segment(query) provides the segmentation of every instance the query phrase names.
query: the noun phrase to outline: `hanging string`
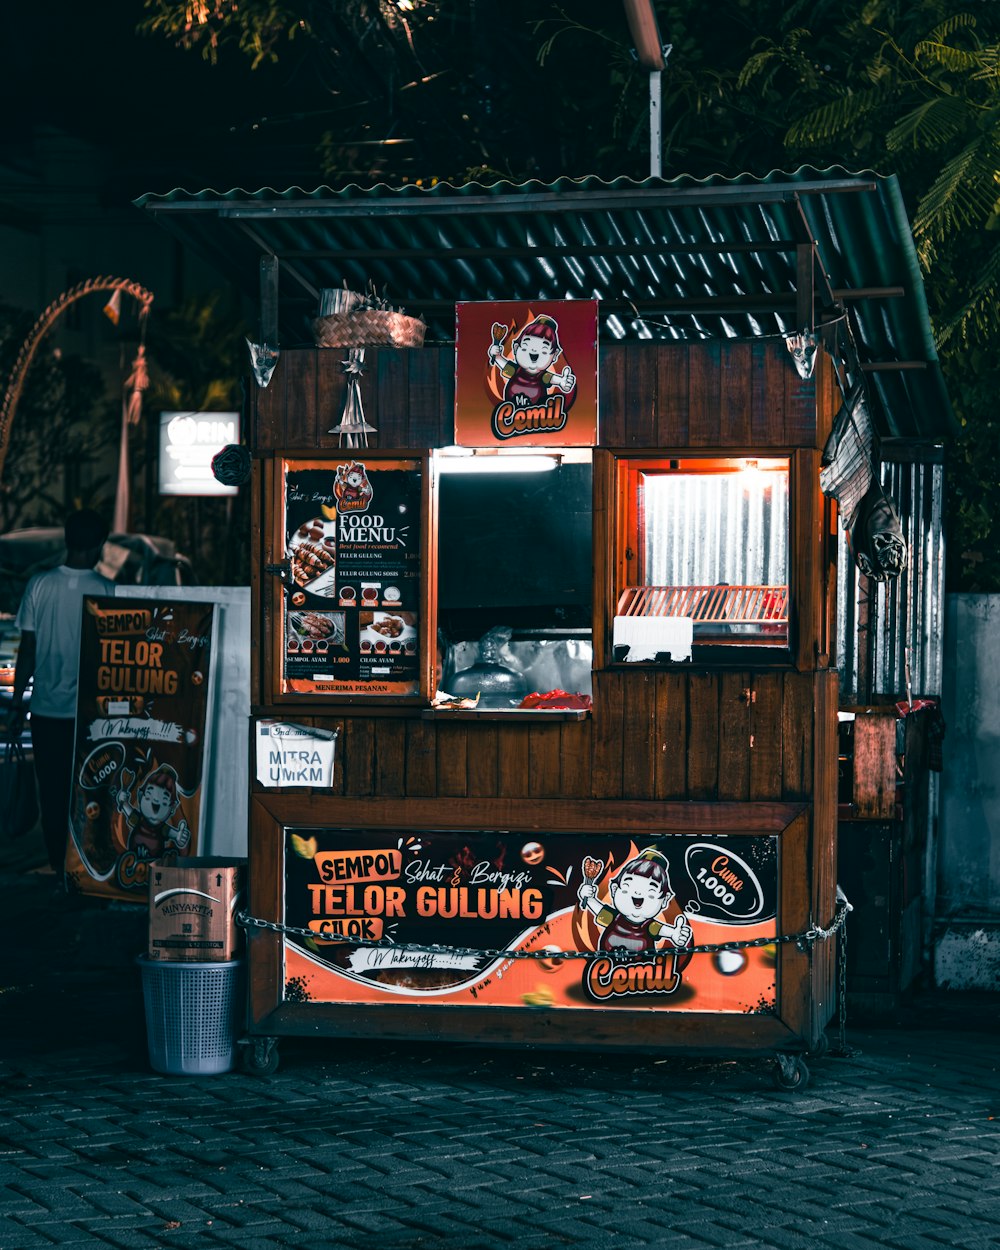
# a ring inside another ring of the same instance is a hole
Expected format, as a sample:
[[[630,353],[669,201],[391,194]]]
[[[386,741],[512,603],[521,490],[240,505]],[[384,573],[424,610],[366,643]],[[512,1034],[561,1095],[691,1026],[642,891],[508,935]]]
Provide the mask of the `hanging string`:
[[[676,327],[664,322],[645,317],[640,313],[632,300],[626,299],[625,301],[633,312],[634,320],[648,326],[673,331]],[[780,332],[752,335],[754,341],[760,341],[776,339],[786,340],[789,336],[800,331]],[[845,310],[837,316],[825,321],[817,328],[822,331],[847,319],[848,314]],[[719,341],[735,341],[737,336],[730,336],[716,337],[706,332],[698,331],[702,340]],[[682,314],[688,316],[695,316],[698,314]]]

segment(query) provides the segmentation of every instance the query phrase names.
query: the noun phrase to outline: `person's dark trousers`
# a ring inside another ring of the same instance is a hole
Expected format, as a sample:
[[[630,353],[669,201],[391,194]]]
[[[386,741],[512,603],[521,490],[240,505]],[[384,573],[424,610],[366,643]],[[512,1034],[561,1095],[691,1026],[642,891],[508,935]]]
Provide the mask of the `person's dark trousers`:
[[[69,813],[75,730],[75,719],[52,718],[32,714],[29,721],[43,835],[50,864],[54,871],[61,876],[63,872],[68,833]]]

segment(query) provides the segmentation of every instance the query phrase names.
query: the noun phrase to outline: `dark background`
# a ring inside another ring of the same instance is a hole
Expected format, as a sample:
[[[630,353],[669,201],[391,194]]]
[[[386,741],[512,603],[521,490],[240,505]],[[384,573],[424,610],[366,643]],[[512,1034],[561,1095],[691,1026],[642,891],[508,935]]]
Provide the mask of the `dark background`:
[[[14,5],[6,12],[0,59],[0,107],[10,123],[0,138],[0,152],[11,163],[30,161],[35,126],[53,126],[100,148],[110,162],[105,192],[109,200],[129,200],[147,191],[165,192],[176,186],[192,189],[274,181],[283,185],[315,172],[315,126],[290,116],[289,99],[303,106],[310,95],[296,79],[297,65],[293,57],[278,67],[264,66],[253,72],[233,49],[213,67],[198,54],[175,49],[163,36],[144,36],[134,33],[145,12],[141,0],[103,0],[100,5],[55,0],[45,5]],[[280,112],[283,120],[265,121]]]

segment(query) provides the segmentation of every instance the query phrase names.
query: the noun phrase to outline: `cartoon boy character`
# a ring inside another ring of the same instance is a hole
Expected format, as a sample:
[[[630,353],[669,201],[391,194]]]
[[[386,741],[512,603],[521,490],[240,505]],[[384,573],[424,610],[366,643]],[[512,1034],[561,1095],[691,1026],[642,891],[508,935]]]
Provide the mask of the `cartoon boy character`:
[[[498,368],[505,379],[504,398],[519,407],[542,405],[555,388],[567,395],[567,412],[575,398],[576,378],[568,363],[558,374],[551,368],[563,352],[558,337],[558,325],[554,318],[541,313],[525,326],[513,341],[511,357],[504,356],[502,344],[508,328],[495,322],[492,327],[493,341],[487,352],[490,364]]]
[[[342,510],[357,510],[363,508],[371,498],[373,491],[367,476],[365,466],[351,460],[350,464],[338,466],[334,486],[334,494]]]
[[[658,919],[674,896],[670,883],[668,862],[659,851],[651,847],[628,861],[610,885],[610,902],[607,906],[598,899],[593,877],[588,875],[577,891],[580,906],[591,911],[602,930],[598,946],[627,958],[654,946],[658,940],[666,938],[675,948],[682,949],[691,944],[693,934],[686,918],[682,914],[672,925]]]
[[[142,858],[154,859],[162,855],[168,844],[182,851],[190,842],[191,830],[183,816],[176,826],[169,823],[180,801],[177,796],[178,778],[175,770],[169,765],[160,765],[149,773],[136,790],[136,807],[129,800],[129,792],[134,776],[127,770],[122,771],[123,786],[115,793],[116,810],[124,814],[129,830],[128,846]]]

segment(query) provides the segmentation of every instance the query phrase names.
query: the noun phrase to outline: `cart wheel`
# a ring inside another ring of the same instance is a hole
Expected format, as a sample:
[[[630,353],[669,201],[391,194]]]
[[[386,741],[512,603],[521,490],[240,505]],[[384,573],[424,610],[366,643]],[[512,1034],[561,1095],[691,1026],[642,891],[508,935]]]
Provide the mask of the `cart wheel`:
[[[244,1071],[249,1074],[261,1076],[271,1076],[279,1069],[280,1057],[276,1037],[261,1037],[250,1040],[244,1045],[242,1053],[242,1066]]]
[[[807,1055],[812,1059],[822,1058],[828,1053],[830,1046],[829,1038],[825,1032],[821,1032],[812,1047],[807,1051]]]
[[[790,1091],[801,1091],[807,1087],[809,1080],[809,1070],[801,1056],[797,1055],[778,1053],[775,1057],[776,1061],[773,1076],[775,1085],[779,1090]]]

